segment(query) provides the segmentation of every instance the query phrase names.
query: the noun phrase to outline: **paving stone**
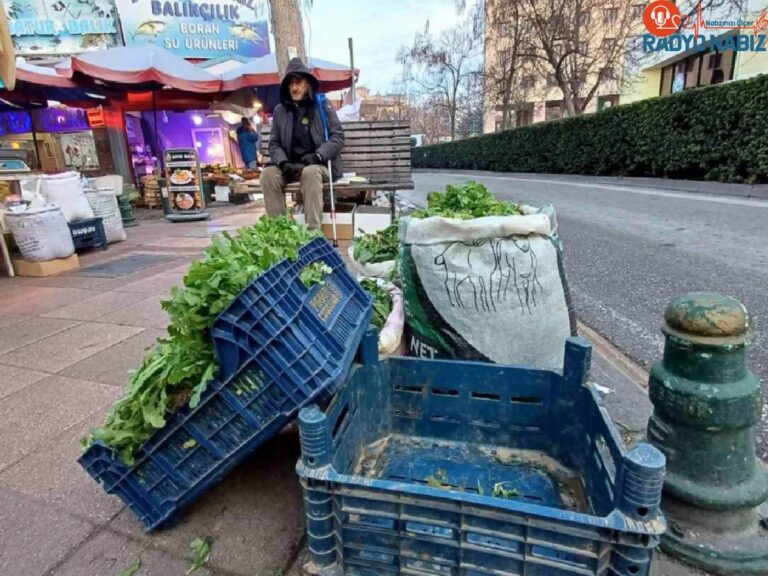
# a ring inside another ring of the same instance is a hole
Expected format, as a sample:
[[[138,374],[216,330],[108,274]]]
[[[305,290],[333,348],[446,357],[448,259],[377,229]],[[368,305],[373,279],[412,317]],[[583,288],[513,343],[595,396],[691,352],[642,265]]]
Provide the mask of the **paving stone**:
[[[146,544],[133,541],[112,532],[104,530],[95,536],[63,563],[52,570],[50,576],[116,576],[139,560],[142,566],[135,576],[181,576],[185,574],[192,559],[192,554],[188,544],[178,550],[173,556]],[[213,572],[204,567],[194,572],[195,576],[213,576]],[[215,548],[210,554],[216,555]]]
[[[6,314],[17,314],[35,316],[57,309],[99,294],[99,291],[70,288],[59,288],[35,286],[23,282],[24,289],[19,290],[19,283],[12,288],[0,291],[0,316]]]
[[[120,391],[114,387],[92,382],[66,378],[59,376],[49,376],[0,401],[0,472],[48,441],[84,421],[91,415],[107,407],[119,397]]]
[[[9,353],[0,356],[0,363],[3,363],[50,372],[57,372],[65,368],[141,331],[141,328],[101,323],[84,323]]]
[[[100,413],[88,418],[85,422],[75,426],[63,433],[58,434],[25,457],[0,473],[0,489],[5,488],[41,501],[97,523],[105,523],[114,517],[124,506],[119,499],[105,493],[103,489],[77,462],[82,453],[80,442],[81,438],[86,437],[91,429],[103,423],[104,415]]]
[[[29,370],[7,365],[0,365],[0,399],[4,398],[48,376],[47,373]]]
[[[156,340],[166,334],[165,330],[147,329],[110,347],[88,358],[70,366],[61,371],[60,374],[68,377],[84,379],[122,387],[126,385],[128,377],[128,371],[138,369],[148,348],[152,346]]]
[[[88,289],[94,289],[98,290],[100,285],[104,282],[105,278],[89,278],[77,276],[70,273],[65,274],[39,278],[34,278],[30,277],[25,279],[28,284],[41,287],[65,288]]]
[[[0,328],[4,328],[12,325],[22,321],[28,318],[27,316],[19,315],[8,314],[0,316]]]
[[[78,321],[67,319],[53,319],[33,317],[29,317],[19,322],[17,322],[3,328],[0,332],[0,355],[23,347],[27,345],[71,328],[78,325]]]
[[[103,292],[93,297],[56,310],[48,312],[44,316],[52,318],[65,318],[81,320],[92,320],[121,310],[141,300],[143,295],[125,292]]]
[[[40,576],[52,567],[62,558],[86,539],[90,532],[94,529],[92,525],[67,513],[0,488],[0,573],[4,576]],[[91,576],[97,573],[80,573],[84,576]]]
[[[178,525],[147,535],[129,510],[122,511],[109,526],[113,529],[141,541],[153,543],[167,551],[184,550],[193,538],[199,536],[211,539],[214,552],[211,559],[211,567],[236,574],[273,576],[286,568],[297,551],[303,532],[303,502],[299,482],[294,470],[299,454],[299,439],[296,433],[282,433],[267,442],[250,458],[225,478],[222,483],[204,495],[186,511]]]
[[[99,289],[107,291],[123,290],[124,287],[153,277],[162,274],[168,273],[173,268],[177,266],[186,259],[182,257],[178,257],[171,261],[165,262],[162,264],[148,268],[129,274],[110,279],[106,279],[103,283],[99,284]]]
[[[159,295],[154,295],[146,299],[146,294],[126,292],[118,293],[116,292],[112,294],[121,294],[142,297],[141,301],[132,304],[118,311],[103,316],[98,319],[99,322],[107,322],[112,324],[151,328],[163,329],[167,327],[169,323],[169,319],[167,313],[161,308],[161,302],[164,297]]]
[[[130,292],[136,292],[148,294],[168,294],[173,286],[180,286],[182,283],[183,275],[172,273],[165,273],[163,274],[158,274],[140,281],[125,285],[115,289],[119,291]]]

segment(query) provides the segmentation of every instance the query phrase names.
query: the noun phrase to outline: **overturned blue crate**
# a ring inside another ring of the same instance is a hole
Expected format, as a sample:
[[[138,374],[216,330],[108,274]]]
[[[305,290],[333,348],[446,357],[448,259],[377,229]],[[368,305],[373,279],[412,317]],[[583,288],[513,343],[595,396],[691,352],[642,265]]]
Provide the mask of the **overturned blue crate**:
[[[551,576],[649,576],[652,556],[667,525],[659,510],[665,463],[664,455],[646,443],[627,452],[592,386],[586,385],[592,347],[579,337],[567,340],[563,373],[481,363],[395,358],[376,361],[376,340],[369,333],[361,346],[361,364],[354,367],[348,381],[325,412],[312,404],[299,413],[303,457],[296,466],[304,488],[308,541],[313,573],[324,575],[381,575],[385,574]]]
[[[371,299],[347,271],[339,255],[327,241],[319,238],[300,248],[298,261],[283,260],[255,279],[215,321],[212,332],[218,363],[218,373],[195,409],[183,408],[169,418],[165,427],[154,434],[136,455],[134,466],[125,465],[114,450],[99,442],[89,448],[79,460],[84,469],[110,493],[118,495],[148,530],[173,522],[183,509],[220,480],[258,446],[288,423],[304,405],[324,394],[330,394],[346,377],[371,316]],[[306,289],[300,280],[300,272],[308,265],[320,260],[333,269],[321,285]]]

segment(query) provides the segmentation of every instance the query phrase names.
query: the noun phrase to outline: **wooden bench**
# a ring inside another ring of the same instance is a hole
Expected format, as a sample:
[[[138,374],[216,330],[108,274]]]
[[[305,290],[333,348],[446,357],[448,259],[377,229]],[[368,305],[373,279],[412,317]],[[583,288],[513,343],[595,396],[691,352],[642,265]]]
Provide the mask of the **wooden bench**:
[[[344,184],[334,183],[334,192],[337,199],[356,198],[360,200],[369,191],[385,191],[389,193],[392,218],[395,213],[395,195],[398,190],[410,190],[414,188],[411,172],[411,155],[410,126],[408,122],[396,121],[381,121],[379,122],[348,122],[342,124],[345,136],[345,143],[342,151],[343,171],[365,177],[369,182]],[[261,151],[265,164],[269,164],[269,149],[270,126],[264,125],[261,131]],[[286,188],[286,192],[294,194],[299,191],[299,183],[291,183]],[[259,192],[260,188],[249,184],[249,192]],[[326,182],[323,190],[329,191],[329,186]]]

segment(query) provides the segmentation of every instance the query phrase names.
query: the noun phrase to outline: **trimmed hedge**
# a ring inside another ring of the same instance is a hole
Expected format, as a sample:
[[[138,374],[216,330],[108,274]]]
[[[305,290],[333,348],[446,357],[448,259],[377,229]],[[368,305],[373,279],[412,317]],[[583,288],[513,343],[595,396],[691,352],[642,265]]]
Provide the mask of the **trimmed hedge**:
[[[768,74],[751,79],[689,91],[612,108],[594,114],[543,123],[449,143],[413,149],[412,163],[415,168],[429,168],[596,175],[644,176],[745,183],[768,182]]]

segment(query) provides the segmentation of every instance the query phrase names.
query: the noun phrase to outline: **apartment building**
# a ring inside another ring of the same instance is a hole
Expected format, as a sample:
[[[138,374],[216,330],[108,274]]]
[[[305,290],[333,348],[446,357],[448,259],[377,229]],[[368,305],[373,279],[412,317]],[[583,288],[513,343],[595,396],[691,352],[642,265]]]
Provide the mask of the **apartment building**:
[[[577,47],[593,65],[585,67],[584,95],[597,87],[581,113],[592,113],[608,107],[704,86],[742,79],[768,72],[768,52],[702,49],[698,49],[644,53],[641,48],[644,33],[643,14],[648,2],[613,2],[609,0],[586,0],[585,5],[590,7],[588,22],[577,25],[567,19],[574,15],[562,15],[564,34],[579,35],[582,45]],[[523,4],[513,0],[486,0],[486,32],[484,56],[485,76],[485,100],[483,129],[484,133],[560,118],[566,115],[564,95],[551,70],[529,57],[532,52],[531,43],[537,41],[539,32]],[[607,57],[612,65],[601,69],[600,59],[604,49],[617,35],[628,38],[634,49],[620,59]],[[703,22],[699,32],[708,36],[713,35],[705,24],[728,15],[711,10],[701,15]],[[765,17],[762,2],[750,2],[747,18],[756,22]],[[752,32],[736,30],[717,30],[715,35],[722,38]],[[572,38],[564,37],[563,41],[574,43]],[[604,75],[596,82],[597,73]],[[544,13],[548,7],[542,0]]]

